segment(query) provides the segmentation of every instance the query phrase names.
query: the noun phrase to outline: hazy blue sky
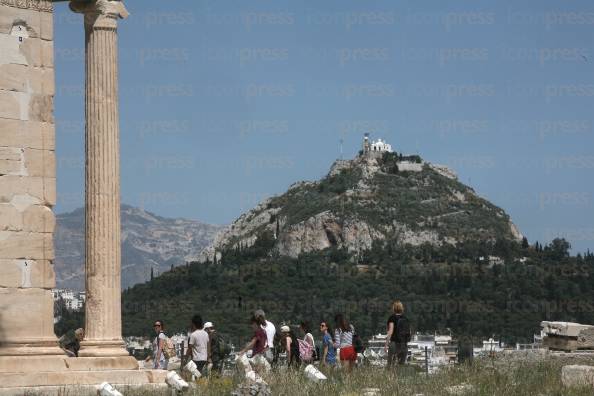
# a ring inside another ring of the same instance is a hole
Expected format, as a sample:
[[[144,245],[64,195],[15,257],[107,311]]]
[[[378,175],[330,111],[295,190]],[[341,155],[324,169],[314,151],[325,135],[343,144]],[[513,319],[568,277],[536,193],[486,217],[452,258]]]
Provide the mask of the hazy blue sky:
[[[213,223],[228,223],[266,196],[283,192],[293,181],[321,178],[340,153],[339,139],[344,139],[344,157],[353,157],[358,150],[364,131],[388,140],[398,152],[419,153],[428,161],[449,165],[457,171],[462,181],[507,211],[529,240],[547,241],[558,235],[565,236],[578,252],[594,246],[594,4],[590,1],[325,1],[161,1],[127,1],[131,16],[119,24],[122,201],[164,216],[191,218]],[[64,2],[55,4],[56,117],[57,129],[58,212],[68,211],[83,205],[84,139],[84,36],[81,16],[72,13]]]

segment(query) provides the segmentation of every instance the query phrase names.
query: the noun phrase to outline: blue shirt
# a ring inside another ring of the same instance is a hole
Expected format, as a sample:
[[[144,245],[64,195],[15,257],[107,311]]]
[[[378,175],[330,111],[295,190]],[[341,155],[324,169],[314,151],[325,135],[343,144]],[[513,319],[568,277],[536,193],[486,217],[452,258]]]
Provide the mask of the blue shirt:
[[[332,338],[330,334],[326,333],[323,338],[323,346],[327,347],[326,363],[333,364],[337,363],[336,362],[336,351],[333,342]]]

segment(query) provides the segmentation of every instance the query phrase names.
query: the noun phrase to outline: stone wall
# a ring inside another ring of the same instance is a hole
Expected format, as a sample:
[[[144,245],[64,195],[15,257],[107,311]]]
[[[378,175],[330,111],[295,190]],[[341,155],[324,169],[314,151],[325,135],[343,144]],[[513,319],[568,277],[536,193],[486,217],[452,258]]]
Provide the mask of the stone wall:
[[[51,2],[44,0],[0,0],[0,355],[10,355],[17,349],[24,349],[23,354],[32,347],[56,344],[53,329],[53,302],[51,290],[55,281],[52,261],[54,257],[52,235],[55,223],[52,208],[56,202],[55,184],[55,138],[53,114],[54,79],[53,42],[53,18]]]

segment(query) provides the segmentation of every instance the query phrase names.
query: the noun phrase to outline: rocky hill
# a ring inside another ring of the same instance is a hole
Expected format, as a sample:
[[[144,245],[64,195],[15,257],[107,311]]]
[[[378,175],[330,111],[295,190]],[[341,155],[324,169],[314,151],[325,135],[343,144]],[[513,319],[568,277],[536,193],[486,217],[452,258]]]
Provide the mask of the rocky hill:
[[[354,254],[370,249],[374,242],[417,246],[427,243],[435,246],[454,245],[467,240],[482,241],[494,241],[498,239],[521,240],[522,236],[505,212],[476,194],[474,190],[458,181],[454,172],[446,167],[423,162],[418,156],[405,157],[394,153],[370,153],[351,160],[340,160],[334,163],[326,177],[317,182],[300,182],[292,185],[286,193],[266,200],[250,211],[244,214],[218,236],[213,245],[206,250],[200,260],[212,259],[214,254],[234,247],[249,247],[264,233],[272,234],[275,241],[273,253],[294,257],[304,253],[321,250],[331,247],[344,248]]]
[[[503,210],[478,196],[472,188],[459,182],[453,172],[445,167],[427,163],[417,156],[374,153],[334,163],[328,174],[319,181],[296,183],[283,194],[267,200],[243,215],[218,235],[212,246],[206,250],[202,260],[163,273],[152,281],[136,285],[123,293],[123,332],[127,335],[149,334],[151,321],[157,317],[163,319],[171,332],[184,330],[193,314],[199,313],[207,320],[214,322],[219,331],[238,345],[243,345],[252,334],[246,320],[254,309],[262,308],[273,323],[294,325],[302,321],[332,320],[336,312],[345,313],[363,338],[384,331],[391,301],[397,298],[403,301],[414,331],[451,331],[459,338],[480,340],[491,336],[509,343],[530,341],[541,320],[558,320],[591,323],[594,317],[590,306],[584,304],[573,310],[563,308],[566,301],[589,302],[594,297],[594,253],[570,257],[568,241],[554,239],[549,245],[531,244],[521,235]]]
[[[138,208],[122,205],[122,288],[150,280],[151,267],[158,274],[184,263],[212,243],[215,235],[222,227],[192,220],[164,218]],[[80,208],[72,212],[57,215],[57,224],[54,236],[55,252],[55,266],[57,287],[84,290],[84,210]]]

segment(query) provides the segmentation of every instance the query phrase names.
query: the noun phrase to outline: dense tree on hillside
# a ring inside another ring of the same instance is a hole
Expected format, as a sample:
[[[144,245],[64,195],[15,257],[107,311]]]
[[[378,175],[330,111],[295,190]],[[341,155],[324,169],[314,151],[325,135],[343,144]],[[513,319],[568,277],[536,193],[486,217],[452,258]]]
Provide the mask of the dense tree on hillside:
[[[149,335],[153,319],[159,317],[167,322],[169,331],[181,331],[187,329],[190,316],[198,312],[207,320],[214,321],[221,332],[237,342],[249,335],[248,319],[251,311],[262,307],[273,321],[296,324],[301,320],[331,320],[335,312],[345,312],[363,336],[383,331],[391,300],[397,298],[404,301],[414,329],[420,331],[444,331],[450,328],[457,336],[480,338],[495,336],[509,342],[530,340],[543,320],[573,320],[594,324],[594,288],[593,283],[594,255],[571,257],[565,254],[568,244],[562,240],[550,243],[543,251],[523,250],[520,243],[487,242],[462,244],[456,248],[425,245],[419,247],[391,245],[388,250],[384,244],[376,243],[356,261],[345,250],[333,249],[302,255],[298,258],[271,257],[269,253],[273,238],[263,234],[254,245],[239,251],[234,249],[223,253],[218,263],[193,263],[166,273],[145,284],[135,286],[123,294],[125,335]],[[504,263],[479,261],[479,255],[505,257]]]

